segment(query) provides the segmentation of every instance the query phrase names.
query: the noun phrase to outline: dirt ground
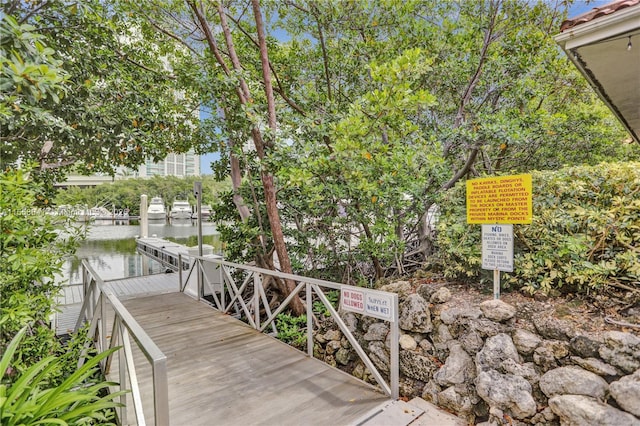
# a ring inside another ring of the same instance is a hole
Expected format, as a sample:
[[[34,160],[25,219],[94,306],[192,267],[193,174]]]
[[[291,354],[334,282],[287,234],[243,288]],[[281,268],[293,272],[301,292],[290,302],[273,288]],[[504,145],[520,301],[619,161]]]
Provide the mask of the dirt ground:
[[[533,295],[517,290],[502,290],[500,299],[516,308],[517,312],[516,317],[519,322],[525,323],[532,319],[534,315],[544,314],[570,323],[579,334],[600,334],[606,331],[622,331],[640,335],[640,292],[619,292],[612,289],[597,295],[578,295],[572,294],[549,296],[538,294]],[[482,302],[493,298],[492,289],[492,283],[487,283],[482,286],[451,282],[442,277],[434,276],[426,278],[415,278],[408,280],[416,290],[420,285],[426,284],[435,288],[446,286],[451,291],[453,304],[458,301],[462,304],[476,305]]]

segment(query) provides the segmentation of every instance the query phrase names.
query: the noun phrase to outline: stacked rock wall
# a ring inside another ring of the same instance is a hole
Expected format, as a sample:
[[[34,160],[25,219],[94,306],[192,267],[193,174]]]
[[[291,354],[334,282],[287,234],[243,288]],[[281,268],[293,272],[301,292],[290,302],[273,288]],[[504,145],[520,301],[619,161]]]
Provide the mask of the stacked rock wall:
[[[475,306],[454,302],[448,289],[444,286],[436,290],[424,284],[414,292],[408,282],[397,282],[381,288],[399,294],[400,357],[401,395],[409,397],[420,396],[465,419],[471,424],[640,425],[640,338],[634,333],[611,331],[598,335],[577,334],[566,322],[541,315],[529,320],[519,319],[515,307],[498,300],[488,300]],[[378,369],[384,374],[389,373],[389,326],[384,322],[350,313],[342,313],[343,319]],[[316,334],[316,356],[333,364],[345,367],[358,377],[371,381],[370,375],[344,337],[335,329],[326,329]]]

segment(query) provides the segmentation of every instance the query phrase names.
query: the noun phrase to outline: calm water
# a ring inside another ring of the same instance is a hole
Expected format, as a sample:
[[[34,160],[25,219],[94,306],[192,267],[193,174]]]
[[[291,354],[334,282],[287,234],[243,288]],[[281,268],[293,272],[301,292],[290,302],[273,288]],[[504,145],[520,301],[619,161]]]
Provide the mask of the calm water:
[[[65,263],[62,276],[57,278],[59,282],[64,283],[78,284],[82,282],[81,269],[81,259],[87,259],[91,265],[103,279],[113,279],[162,272],[163,268],[157,262],[150,260],[146,261],[147,271],[143,270],[142,256],[136,250],[135,238],[140,235],[140,227],[136,224],[112,224],[109,220],[102,223],[98,221],[89,225],[87,238],[78,249],[75,257],[68,259]],[[197,223],[187,220],[183,222],[168,224],[149,223],[148,236],[155,236],[190,246],[197,246]],[[220,244],[214,223],[203,223],[203,244],[213,245],[215,253],[220,250]]]

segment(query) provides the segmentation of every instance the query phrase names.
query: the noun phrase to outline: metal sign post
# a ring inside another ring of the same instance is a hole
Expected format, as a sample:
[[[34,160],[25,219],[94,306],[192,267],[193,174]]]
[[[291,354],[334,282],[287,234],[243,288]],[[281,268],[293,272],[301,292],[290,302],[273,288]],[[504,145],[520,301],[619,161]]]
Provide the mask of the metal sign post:
[[[197,226],[198,230],[197,234],[198,254],[201,258],[203,255],[202,230],[202,216],[201,212],[202,198],[202,181],[194,181],[194,194],[196,198],[197,220]],[[202,269],[198,268],[197,278],[199,293],[202,293],[203,286],[203,282]],[[198,297],[203,297],[203,294],[199,294]]]
[[[500,298],[500,271],[513,272],[513,225],[507,224],[501,225],[482,225],[482,269],[493,270],[494,286],[493,291],[495,300]]]

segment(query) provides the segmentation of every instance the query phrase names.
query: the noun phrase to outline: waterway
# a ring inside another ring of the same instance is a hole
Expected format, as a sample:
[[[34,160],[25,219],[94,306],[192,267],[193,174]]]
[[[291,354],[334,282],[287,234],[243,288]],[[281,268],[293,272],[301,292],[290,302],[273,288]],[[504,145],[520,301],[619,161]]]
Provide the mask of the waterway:
[[[137,253],[135,239],[141,234],[139,225],[134,221],[115,224],[110,221],[96,221],[87,225],[87,236],[78,249],[75,256],[69,258],[65,262],[61,276],[57,277],[57,281],[63,284],[78,284],[82,283],[81,266],[82,259],[87,259],[89,263],[103,279],[114,279],[153,273],[163,272],[162,265],[152,260],[144,263],[147,269],[143,270],[142,254]],[[196,246],[198,229],[195,221],[187,220],[173,223],[149,223],[148,235],[166,239],[189,246]],[[214,253],[221,253],[221,245],[219,236],[213,223],[206,222],[202,224],[203,244],[212,245]]]

